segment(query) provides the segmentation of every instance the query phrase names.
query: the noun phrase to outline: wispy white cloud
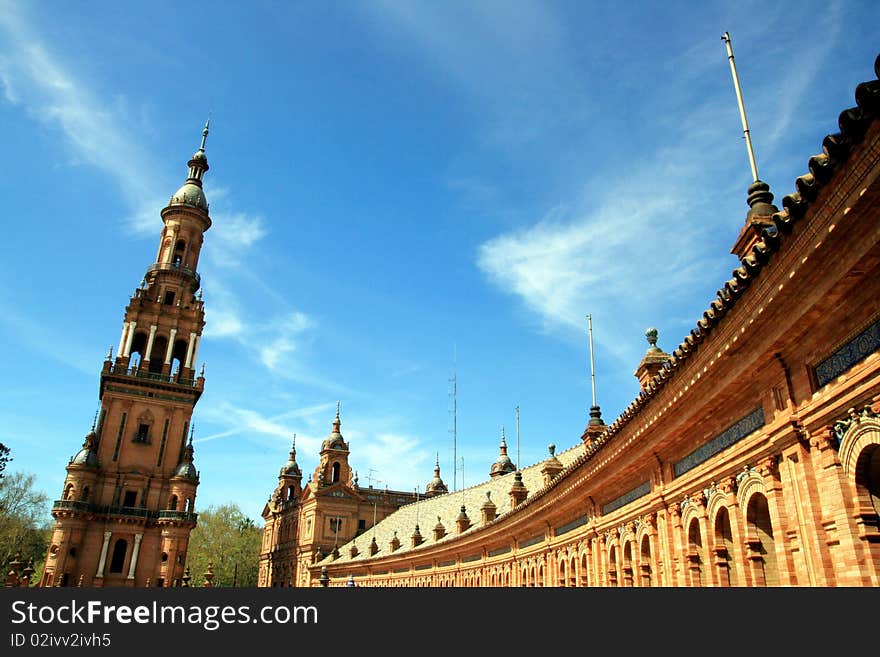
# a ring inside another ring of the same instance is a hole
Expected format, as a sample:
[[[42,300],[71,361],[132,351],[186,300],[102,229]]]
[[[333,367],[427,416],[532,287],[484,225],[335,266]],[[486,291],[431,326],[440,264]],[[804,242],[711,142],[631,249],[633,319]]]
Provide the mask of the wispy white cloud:
[[[253,408],[243,407],[225,401],[215,406],[203,408],[201,414],[204,419],[227,427],[224,431],[194,439],[193,443],[202,443],[234,436],[260,436],[274,438],[282,438],[286,444],[292,439],[293,434],[297,433],[297,444],[305,451],[312,451],[316,453],[323,438],[319,438],[318,427],[335,408],[333,403],[318,404],[296,408],[276,414],[268,416]],[[296,423],[289,421],[295,419],[300,421]]]

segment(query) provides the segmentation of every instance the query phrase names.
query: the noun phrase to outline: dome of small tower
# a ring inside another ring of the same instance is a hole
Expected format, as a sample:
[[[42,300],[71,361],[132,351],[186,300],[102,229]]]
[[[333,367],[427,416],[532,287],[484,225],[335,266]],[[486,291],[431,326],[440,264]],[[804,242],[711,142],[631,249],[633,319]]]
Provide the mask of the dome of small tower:
[[[194,480],[198,479],[198,473],[193,462],[193,456],[194,450],[192,440],[193,442],[193,432],[191,431],[189,441],[185,449],[183,459],[175,469],[171,477],[181,477]]]
[[[507,446],[503,428],[502,428],[500,448],[500,452],[498,457],[492,465],[490,469],[490,477],[496,477],[515,471],[516,467],[507,454]]]
[[[440,477],[439,453],[435,462],[434,476],[426,487],[426,495],[429,496],[437,495],[447,493],[448,489],[446,485]]]
[[[333,427],[331,432],[322,444],[322,451],[327,450],[346,450],[347,448],[341,433],[341,421],[339,413],[339,404],[337,404],[337,413],[332,426]]]
[[[295,436],[294,434],[293,445],[290,452],[288,461],[283,465],[280,471],[280,476],[286,476],[301,477],[302,475],[301,469],[296,461]]]
[[[99,467],[98,457],[95,448],[97,441],[97,435],[93,429],[86,437],[81,449],[71,460],[70,465],[81,465],[91,467]]]
[[[170,199],[169,206],[178,205],[187,205],[195,207],[208,212],[208,203],[202,188],[192,182],[187,182],[174,193]]]

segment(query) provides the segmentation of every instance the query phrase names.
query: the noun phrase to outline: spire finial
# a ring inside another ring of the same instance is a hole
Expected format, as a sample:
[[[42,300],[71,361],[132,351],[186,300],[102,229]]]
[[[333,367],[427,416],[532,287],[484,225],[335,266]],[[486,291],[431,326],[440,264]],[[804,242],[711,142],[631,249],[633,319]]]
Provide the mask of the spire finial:
[[[336,418],[338,419],[340,416],[340,402],[339,400],[337,401]]]
[[[188,447],[192,447],[193,442],[194,430],[194,422],[191,426],[191,431],[190,433]]]
[[[501,445],[502,447],[506,447],[506,443],[504,426],[502,424],[501,431]]]
[[[293,436],[292,443],[292,447],[291,451],[295,456],[296,448],[296,433],[294,433]]]
[[[204,378],[205,368],[205,363],[203,362],[201,366],[200,373],[200,377]]]
[[[106,358],[107,361],[112,361],[112,357],[113,347],[112,344],[109,348]]]
[[[91,431],[94,432],[96,427],[96,424],[99,412],[100,409],[96,409],[91,428]]]
[[[205,152],[206,140],[209,133],[210,111],[208,117],[202,133],[202,138],[199,150]]]

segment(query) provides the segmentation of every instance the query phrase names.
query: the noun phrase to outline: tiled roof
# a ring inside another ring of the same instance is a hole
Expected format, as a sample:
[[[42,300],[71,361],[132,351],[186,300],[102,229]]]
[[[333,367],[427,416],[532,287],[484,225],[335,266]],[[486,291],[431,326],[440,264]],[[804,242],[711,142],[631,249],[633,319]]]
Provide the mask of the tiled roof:
[[[491,500],[496,506],[496,513],[500,515],[510,511],[510,500],[508,494],[514,481],[514,473],[509,473],[467,488],[405,505],[345,545],[339,547],[339,557],[335,560],[329,555],[321,563],[331,564],[362,562],[370,558],[368,547],[374,534],[379,550],[373,558],[387,557],[392,553],[390,544],[396,532],[401,546],[392,554],[400,555],[413,549],[411,539],[417,523],[423,540],[421,546],[437,545],[459,536],[456,527],[456,520],[464,504],[471,526],[469,532],[482,525],[481,507],[486,501],[486,492],[490,492]],[[523,482],[530,492],[543,488],[543,476],[541,472],[544,460],[521,470]],[[561,453],[556,454],[556,458],[565,466],[573,462],[583,450],[583,446],[579,444]],[[433,529],[438,522],[438,515],[445,528],[446,535],[438,540],[434,539]],[[353,543],[357,546],[358,554],[353,559],[349,552]]]

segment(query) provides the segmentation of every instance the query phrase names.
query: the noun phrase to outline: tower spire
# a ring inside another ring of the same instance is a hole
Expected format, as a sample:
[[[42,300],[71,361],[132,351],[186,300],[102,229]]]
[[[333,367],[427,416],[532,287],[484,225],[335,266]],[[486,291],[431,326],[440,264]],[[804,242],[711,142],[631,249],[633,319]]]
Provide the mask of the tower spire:
[[[209,133],[210,113],[202,132],[202,138],[200,146],[199,151],[204,152],[206,144],[206,140]]]

